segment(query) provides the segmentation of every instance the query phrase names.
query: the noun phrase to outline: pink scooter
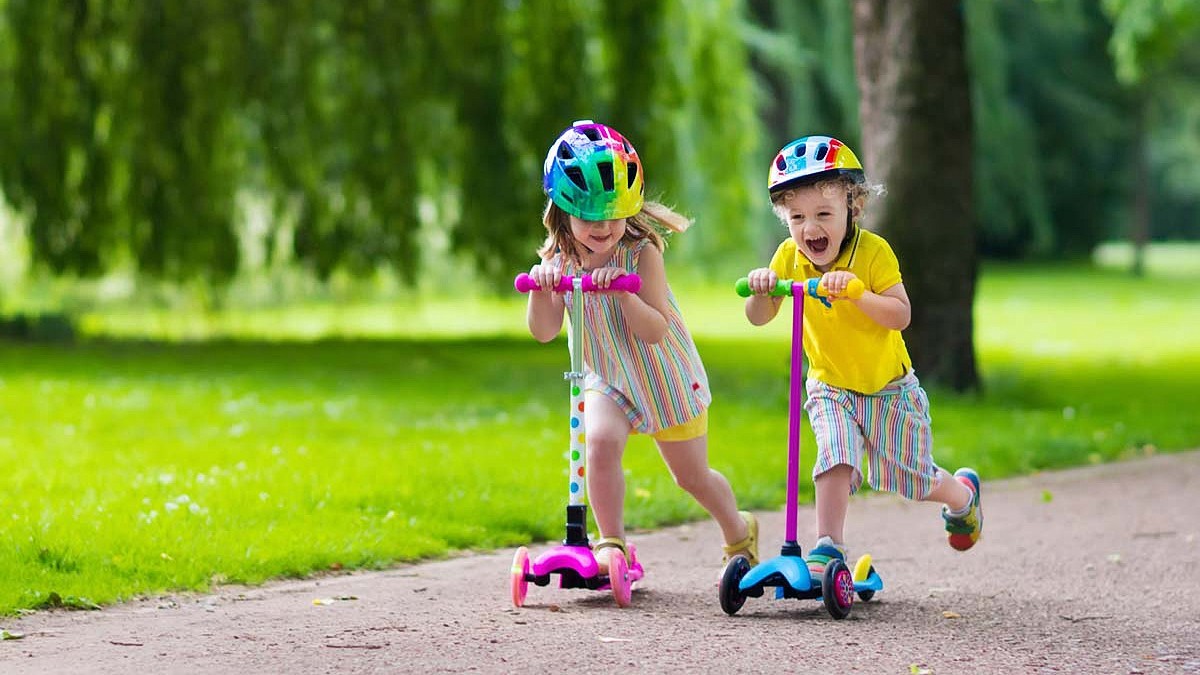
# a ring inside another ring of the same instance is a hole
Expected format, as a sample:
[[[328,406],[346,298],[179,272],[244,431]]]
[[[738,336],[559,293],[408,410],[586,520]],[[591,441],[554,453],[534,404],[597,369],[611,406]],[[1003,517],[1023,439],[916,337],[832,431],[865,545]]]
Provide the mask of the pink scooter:
[[[569,487],[565,541],[531,561],[527,547],[521,546],[515,553],[511,569],[511,595],[514,606],[523,607],[530,582],[540,586],[549,585],[552,575],[559,574],[560,588],[583,588],[602,591],[611,590],[618,607],[625,607],[632,603],[632,583],[644,578],[644,569],[637,559],[635,547],[629,544],[629,560],[618,550],[612,550],[607,574],[601,574],[588,538],[586,494],[586,451],[584,439],[584,406],[582,348],[584,294],[600,290],[593,283],[589,274],[582,277],[564,276],[555,291],[559,293],[571,292],[568,344],[572,369],[563,375],[570,383],[570,416]],[[635,293],[640,289],[641,279],[636,275],[626,275],[613,280],[607,289]],[[513,283],[518,292],[527,293],[541,288],[527,274],[521,273]]]

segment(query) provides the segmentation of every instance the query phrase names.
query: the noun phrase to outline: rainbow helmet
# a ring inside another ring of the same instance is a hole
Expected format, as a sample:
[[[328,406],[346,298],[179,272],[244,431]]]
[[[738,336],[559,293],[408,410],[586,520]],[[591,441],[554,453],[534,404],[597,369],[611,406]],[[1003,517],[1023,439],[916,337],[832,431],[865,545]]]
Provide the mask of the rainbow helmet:
[[[828,136],[806,136],[790,142],[778,152],[771,165],[768,177],[768,191],[774,193],[823,178],[846,175],[858,182],[864,181],[865,177],[862,165],[851,149],[839,140]]]
[[[545,160],[543,182],[544,193],[562,210],[584,220],[606,220],[631,217],[641,210],[644,199],[644,181],[640,159],[632,145],[614,128],[588,120],[579,120],[562,133],[551,146]]]

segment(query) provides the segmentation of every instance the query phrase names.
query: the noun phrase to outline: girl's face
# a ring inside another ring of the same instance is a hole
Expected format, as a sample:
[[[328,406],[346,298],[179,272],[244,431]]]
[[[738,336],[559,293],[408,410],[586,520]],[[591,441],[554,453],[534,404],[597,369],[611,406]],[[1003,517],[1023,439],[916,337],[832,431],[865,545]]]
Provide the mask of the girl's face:
[[[584,248],[583,254],[586,262],[602,263],[606,261],[619,241],[624,237],[626,230],[626,222],[624,218],[618,219],[595,221],[587,221],[570,214],[569,218],[571,232],[573,236]]]
[[[787,223],[791,236],[805,256],[820,270],[829,271],[838,256],[848,227],[848,213],[847,192],[843,187],[831,185],[809,185],[790,190],[775,206],[776,213]]]

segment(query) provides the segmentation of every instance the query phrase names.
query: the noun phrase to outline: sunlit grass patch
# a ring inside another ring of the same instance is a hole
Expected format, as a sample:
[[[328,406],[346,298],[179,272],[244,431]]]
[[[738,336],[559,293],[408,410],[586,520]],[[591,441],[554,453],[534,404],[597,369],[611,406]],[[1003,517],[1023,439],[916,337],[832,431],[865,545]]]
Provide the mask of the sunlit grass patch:
[[[419,338],[303,340],[289,331],[286,311],[240,326],[227,315],[213,315],[192,335],[164,323],[154,335],[176,338],[263,332],[272,340],[183,343],[85,341],[77,345],[0,344],[0,595],[0,614],[31,607],[84,607],[157,592],[356,568],[377,568],[463,549],[488,549],[562,537],[567,488],[565,340],[539,345],[525,334],[522,297],[423,304],[384,320],[421,334]],[[987,267],[979,286],[976,341],[985,389],[969,396],[931,390],[936,458],[949,467],[971,463],[986,479],[1200,445],[1200,416],[1192,389],[1200,377],[1196,321],[1200,284],[1134,279],[1120,272],[1056,267]],[[747,325],[730,283],[675,288],[699,343],[715,395],[710,428],[710,461],[730,479],[743,507],[778,508],[784,501],[787,421],[788,327],[785,317],[762,329]],[[651,441],[639,435],[626,451],[628,525],[635,529],[703,517],[703,510],[673,483]],[[801,496],[810,499],[813,440],[805,431]],[[455,325],[488,337],[446,338]],[[144,317],[123,324],[133,335]]]

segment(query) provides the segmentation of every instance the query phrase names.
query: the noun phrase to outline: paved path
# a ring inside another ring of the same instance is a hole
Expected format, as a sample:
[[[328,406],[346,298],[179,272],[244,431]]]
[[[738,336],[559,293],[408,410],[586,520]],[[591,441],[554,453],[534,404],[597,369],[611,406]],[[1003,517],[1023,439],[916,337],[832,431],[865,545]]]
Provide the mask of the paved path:
[[[936,507],[878,495],[852,501],[849,537],[868,546],[887,587],[870,603],[857,603],[849,620],[833,621],[817,601],[749,599],[740,613],[729,618],[718,607],[715,580],[720,562],[716,526],[708,522],[647,533],[634,538],[648,573],[630,609],[617,609],[607,594],[531,586],[528,606],[514,610],[508,598],[509,551],[473,555],[375,573],[364,573],[133,603],[99,612],[45,612],[18,619],[0,619],[0,626],[25,633],[25,639],[0,642],[0,673],[182,673],[561,672],[746,673],[1200,673],[1200,451],[984,484],[985,538],[972,552],[958,553],[946,547]],[[782,512],[761,512],[764,554],[775,554],[781,542]],[[811,509],[801,510],[802,539],[810,539]]]

